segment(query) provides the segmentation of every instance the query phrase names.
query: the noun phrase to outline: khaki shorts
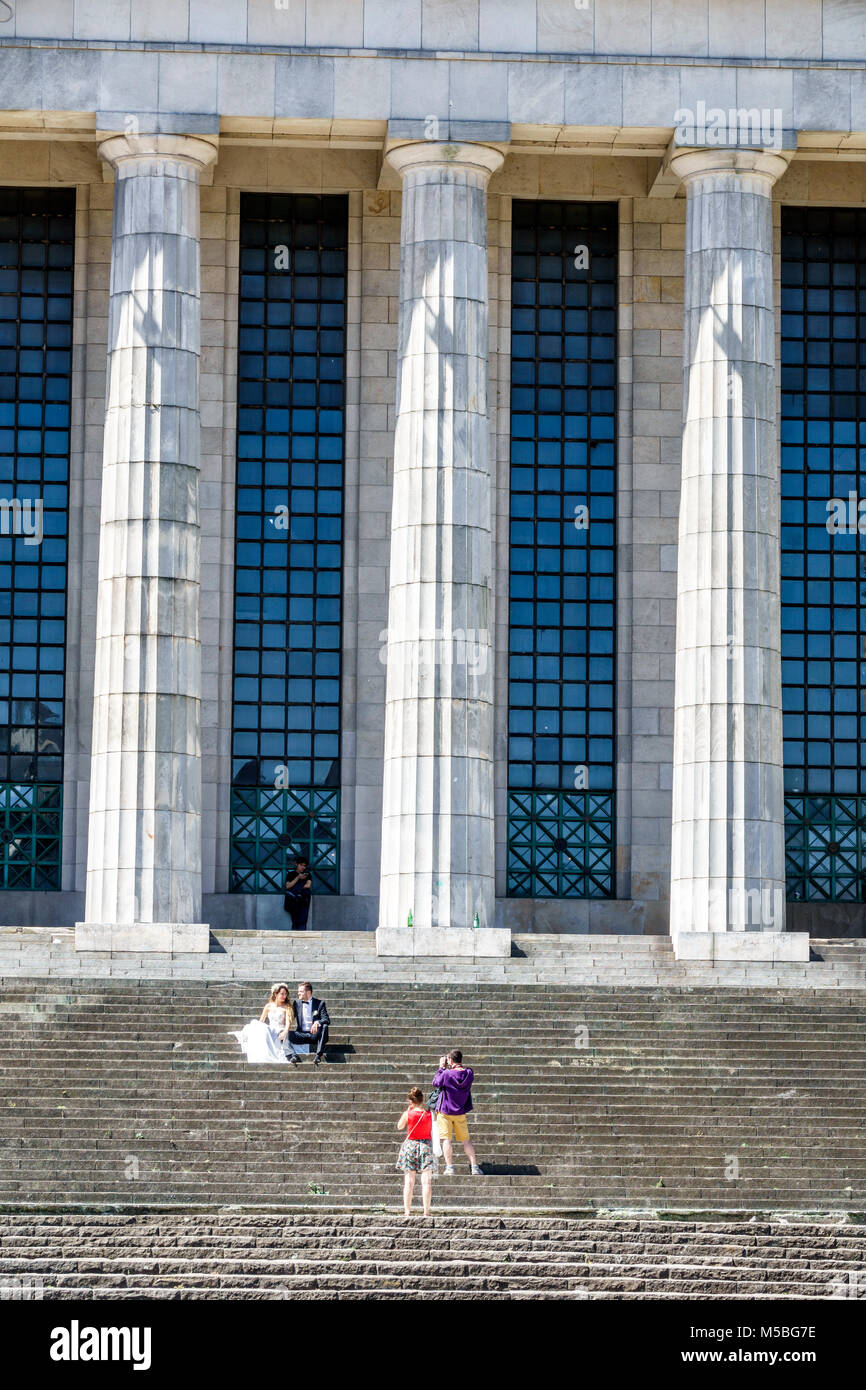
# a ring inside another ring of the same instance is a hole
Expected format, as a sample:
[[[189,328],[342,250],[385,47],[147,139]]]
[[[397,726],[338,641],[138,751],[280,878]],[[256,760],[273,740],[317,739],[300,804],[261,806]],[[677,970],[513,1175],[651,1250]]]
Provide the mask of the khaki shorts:
[[[461,1144],[469,1141],[469,1133],[466,1115],[449,1115],[437,1113],[437,1125],[440,1139],[454,1139]]]

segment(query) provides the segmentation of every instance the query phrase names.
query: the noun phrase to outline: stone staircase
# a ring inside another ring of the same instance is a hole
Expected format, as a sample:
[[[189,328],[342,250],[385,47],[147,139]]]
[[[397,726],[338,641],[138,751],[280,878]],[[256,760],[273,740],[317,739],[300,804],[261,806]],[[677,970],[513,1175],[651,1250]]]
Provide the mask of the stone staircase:
[[[671,988],[826,989],[866,990],[866,942],[862,939],[812,940],[812,959],[807,963],[738,962],[716,965],[675,959],[669,937],[632,934],[515,934],[510,958],[499,960],[432,957],[423,958],[377,957],[373,932],[213,931],[208,955],[119,952],[76,952],[71,929],[30,927],[0,927],[0,976],[94,979],[264,981],[285,977],[360,983],[418,982],[466,984],[648,986]]]
[[[0,1207],[14,1211],[194,1210],[224,1208],[391,1208],[399,1202],[396,1124],[408,1083],[428,1083],[440,1052],[459,1044],[478,1073],[472,1134],[487,1176],[472,1179],[461,1153],[456,1177],[434,1183],[436,1211],[713,1213],[727,1212],[866,1213],[866,991],[785,991],[508,985],[356,983],[317,979],[334,1019],[328,1064],[318,1069],[248,1066],[229,1031],[259,1014],[266,992],[261,984],[166,980],[27,979],[18,975],[0,983]]]
[[[866,1227],[845,1224],[574,1219],[467,1214],[406,1222],[390,1214],[302,1213],[255,1215],[201,1213],[193,1215],[0,1215],[0,1295],[58,1300],[218,1299],[480,1300],[683,1299],[820,1299],[866,1297]]]

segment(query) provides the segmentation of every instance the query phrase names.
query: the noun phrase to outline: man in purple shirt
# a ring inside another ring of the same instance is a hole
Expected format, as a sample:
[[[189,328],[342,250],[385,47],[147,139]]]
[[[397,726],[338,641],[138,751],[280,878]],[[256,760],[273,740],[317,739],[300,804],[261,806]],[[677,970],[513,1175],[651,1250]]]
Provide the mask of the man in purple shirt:
[[[462,1066],[462,1051],[455,1049],[439,1059],[439,1069],[433,1079],[433,1086],[441,1088],[442,1093],[438,1102],[436,1120],[446,1165],[443,1176],[453,1176],[453,1138],[461,1142],[465,1153],[470,1162],[472,1175],[479,1176],[483,1175],[476,1158],[475,1148],[470,1140],[466,1116],[473,1108],[471,1088],[474,1077],[473,1069]]]

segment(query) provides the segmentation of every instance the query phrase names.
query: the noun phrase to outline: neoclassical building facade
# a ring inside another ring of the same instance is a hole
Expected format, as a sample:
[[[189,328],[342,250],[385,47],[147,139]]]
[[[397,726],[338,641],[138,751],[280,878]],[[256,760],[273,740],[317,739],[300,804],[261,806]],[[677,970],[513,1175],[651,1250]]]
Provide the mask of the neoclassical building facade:
[[[566,0],[124,0],[115,4],[17,1],[0,27],[0,811],[0,921],[77,927],[80,948],[203,949],[209,926],[281,926],[284,875],[298,854],[311,861],[316,929],[380,929],[383,951],[438,930],[437,949],[507,950],[508,931],[673,934],[680,955],[804,959],[811,935],[863,934],[866,870],[866,10],[834,0],[619,0],[585,5]]]

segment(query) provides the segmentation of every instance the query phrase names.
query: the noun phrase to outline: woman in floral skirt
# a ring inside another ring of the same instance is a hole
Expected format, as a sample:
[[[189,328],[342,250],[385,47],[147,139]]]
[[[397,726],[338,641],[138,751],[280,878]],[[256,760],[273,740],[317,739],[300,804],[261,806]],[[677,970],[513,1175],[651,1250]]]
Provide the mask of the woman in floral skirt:
[[[423,1092],[416,1086],[410,1089],[407,1096],[408,1106],[397,1122],[398,1131],[407,1130],[407,1136],[401,1146],[395,1168],[404,1173],[403,1198],[405,1219],[410,1217],[416,1174],[420,1171],[424,1217],[430,1216],[434,1162],[432,1147],[432,1117],[424,1102]]]

